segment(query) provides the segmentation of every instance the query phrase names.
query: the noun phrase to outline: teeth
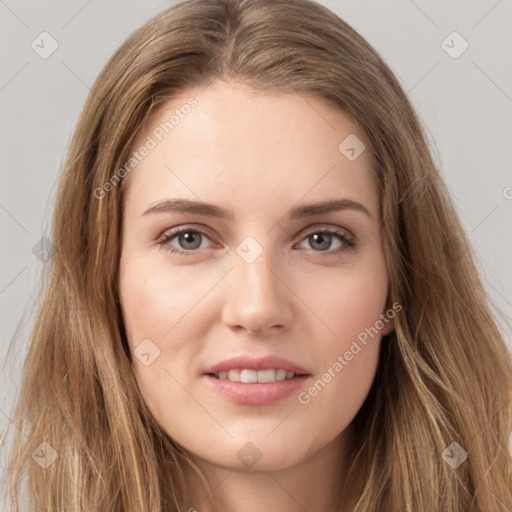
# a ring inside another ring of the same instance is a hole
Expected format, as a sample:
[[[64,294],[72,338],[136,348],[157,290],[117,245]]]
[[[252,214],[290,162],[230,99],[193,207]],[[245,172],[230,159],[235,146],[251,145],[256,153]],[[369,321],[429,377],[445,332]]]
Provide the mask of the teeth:
[[[276,371],[272,369],[267,369],[269,370],[259,370],[257,373],[257,379],[259,383],[271,382],[275,382],[276,380]]]
[[[228,371],[220,371],[215,376],[219,379],[226,379],[234,382],[251,383],[267,383],[279,381],[292,378],[295,376],[294,372],[287,371],[283,369],[275,369],[259,370],[259,371],[247,369],[237,370],[239,369],[232,369]]]
[[[231,381],[241,382],[240,381],[240,371],[238,370],[229,370],[227,373],[227,379]]]
[[[252,370],[244,369],[240,371],[240,382],[245,383],[254,383],[258,382],[258,372],[254,370]]]
[[[279,381],[284,380],[286,377],[288,372],[287,372],[283,369],[278,369],[276,372],[276,380]]]

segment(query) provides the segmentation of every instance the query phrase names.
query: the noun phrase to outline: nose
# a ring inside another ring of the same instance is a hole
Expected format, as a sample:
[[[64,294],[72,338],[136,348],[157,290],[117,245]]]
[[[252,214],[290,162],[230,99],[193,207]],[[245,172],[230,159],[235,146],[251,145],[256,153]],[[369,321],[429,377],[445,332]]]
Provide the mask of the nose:
[[[283,265],[276,265],[269,251],[264,251],[259,257],[250,264],[234,253],[234,267],[227,277],[225,283],[225,300],[223,306],[222,317],[223,323],[232,329],[239,330],[243,329],[253,334],[260,334],[288,330],[293,319],[293,294],[290,290],[286,277],[281,269]]]

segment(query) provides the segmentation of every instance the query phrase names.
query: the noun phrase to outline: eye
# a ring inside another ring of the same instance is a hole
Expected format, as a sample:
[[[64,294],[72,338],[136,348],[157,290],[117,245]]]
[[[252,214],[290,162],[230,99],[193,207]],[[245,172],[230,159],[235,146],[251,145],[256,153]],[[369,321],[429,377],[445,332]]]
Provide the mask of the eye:
[[[204,242],[209,239],[206,233],[200,230],[185,227],[183,228],[178,228],[170,232],[163,235],[159,241],[160,244],[166,246],[170,252],[188,255],[194,252],[195,250],[205,248]],[[177,247],[171,243],[175,238],[176,240]]]
[[[331,255],[350,250],[354,248],[355,242],[345,233],[338,230],[318,229],[307,234],[302,243],[307,242],[314,251],[315,252],[326,252],[325,256]],[[338,244],[333,250],[333,242]]]
[[[203,249],[208,247],[207,241],[211,241],[206,232],[201,230],[184,226],[186,227],[177,228],[163,234],[158,242],[161,245],[166,247],[169,252],[187,256],[192,255],[199,249]],[[332,256],[343,252],[347,252],[355,247],[356,242],[346,233],[340,230],[324,229],[318,229],[309,232],[299,245],[307,242],[315,253],[326,253],[321,256]]]

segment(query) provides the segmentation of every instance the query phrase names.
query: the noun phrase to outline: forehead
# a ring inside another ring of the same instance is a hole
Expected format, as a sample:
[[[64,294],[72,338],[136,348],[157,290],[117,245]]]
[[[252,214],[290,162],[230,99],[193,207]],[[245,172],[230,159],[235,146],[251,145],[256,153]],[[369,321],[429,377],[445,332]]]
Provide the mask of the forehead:
[[[131,202],[146,204],[170,195],[209,200],[216,196],[219,201],[239,201],[242,205],[264,206],[263,197],[278,202],[295,203],[307,194],[307,200],[325,199],[326,195],[358,196],[367,200],[377,217],[378,190],[373,174],[369,151],[364,150],[365,136],[345,112],[325,99],[309,92],[274,93],[257,91],[243,84],[217,81],[206,87],[192,88],[179,94],[160,107],[148,120],[131,150],[137,151],[145,146],[151,146],[130,174],[127,187],[137,190],[136,194],[128,193]]]

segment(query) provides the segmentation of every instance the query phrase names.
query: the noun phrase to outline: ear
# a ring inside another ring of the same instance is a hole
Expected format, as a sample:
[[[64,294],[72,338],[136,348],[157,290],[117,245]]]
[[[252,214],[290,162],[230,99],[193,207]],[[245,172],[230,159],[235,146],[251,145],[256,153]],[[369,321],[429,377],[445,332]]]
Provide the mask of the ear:
[[[386,313],[383,313],[383,317],[387,320],[387,324],[385,320],[384,322],[384,326],[382,330],[381,331],[381,335],[383,336],[387,335],[393,331],[394,329],[394,320],[387,317]]]
[[[389,334],[394,331],[395,324],[395,320],[396,313],[400,311],[402,307],[399,303],[395,302],[393,305],[391,302],[391,297],[388,291],[388,296],[386,302],[385,311],[381,315],[382,322],[384,325],[381,331],[381,335],[384,336]]]

